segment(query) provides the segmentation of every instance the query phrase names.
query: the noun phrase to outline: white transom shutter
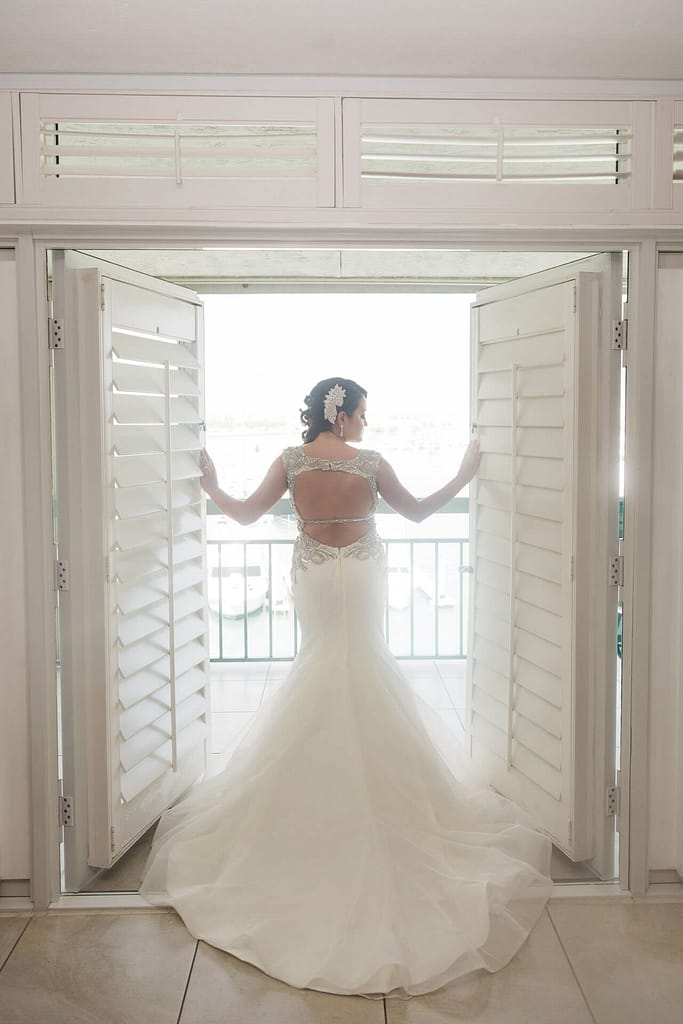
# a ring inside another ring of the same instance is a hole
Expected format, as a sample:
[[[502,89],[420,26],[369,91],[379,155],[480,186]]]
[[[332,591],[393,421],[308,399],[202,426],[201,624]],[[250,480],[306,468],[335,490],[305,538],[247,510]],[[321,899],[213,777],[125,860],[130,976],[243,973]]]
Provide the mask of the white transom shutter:
[[[69,453],[87,469],[82,501],[98,525],[69,556],[98,600],[83,610],[82,624],[70,623],[70,635],[84,645],[92,673],[87,680],[71,679],[76,692],[87,688],[86,760],[74,768],[88,773],[88,865],[108,868],[204,770],[206,764],[208,655],[204,557],[205,540],[198,454],[203,442],[202,362],[203,358],[202,309],[195,293],[104,264],[88,268],[88,257],[66,253],[71,262],[79,345],[80,390],[89,395],[88,408],[79,409],[82,450]]]
[[[594,752],[609,742],[608,716],[613,716],[616,687],[613,641],[617,607],[608,608],[605,516],[614,513],[614,543],[618,537],[615,506],[604,498],[599,476],[598,452],[601,445],[616,454],[614,421],[600,414],[600,388],[609,398],[618,368],[601,361],[600,346],[610,342],[604,327],[610,310],[611,258],[599,257],[483,292],[473,307],[473,412],[484,453],[471,506],[474,565],[468,681],[468,721],[470,752],[495,788],[525,807],[572,859],[609,858],[604,838],[596,836],[597,807],[604,768]],[[596,721],[596,680],[598,671],[611,675],[611,694]]]

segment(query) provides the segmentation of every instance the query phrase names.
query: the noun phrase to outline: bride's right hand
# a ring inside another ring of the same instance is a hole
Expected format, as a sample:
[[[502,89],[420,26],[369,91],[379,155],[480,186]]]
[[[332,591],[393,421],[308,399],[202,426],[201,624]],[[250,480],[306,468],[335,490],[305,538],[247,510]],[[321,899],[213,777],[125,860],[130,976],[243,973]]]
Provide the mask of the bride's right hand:
[[[462,479],[462,486],[471,481],[476,474],[479,468],[481,459],[480,443],[478,438],[474,438],[470,443],[463,458],[457,475]]]
[[[199,456],[199,467],[202,472],[200,480],[200,485],[205,492],[210,495],[218,489],[218,481],[216,468],[206,449],[202,449]]]

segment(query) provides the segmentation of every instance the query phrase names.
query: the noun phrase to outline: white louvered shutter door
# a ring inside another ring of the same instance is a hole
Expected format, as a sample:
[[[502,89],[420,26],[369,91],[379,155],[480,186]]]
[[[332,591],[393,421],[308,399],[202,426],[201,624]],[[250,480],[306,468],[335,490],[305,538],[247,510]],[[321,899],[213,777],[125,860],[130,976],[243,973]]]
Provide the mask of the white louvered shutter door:
[[[613,721],[616,685],[613,640],[617,608],[608,609],[609,594],[605,587],[607,533],[602,520],[613,513],[615,542],[617,527],[616,507],[602,495],[597,451],[600,445],[616,453],[613,423],[600,413],[600,388],[608,393],[616,377],[601,365],[599,354],[610,310],[611,257],[598,257],[483,292],[473,307],[473,418],[477,424],[483,456],[472,503],[474,586],[471,604],[468,718],[470,753],[495,788],[523,806],[572,859],[610,858],[603,837],[596,835],[596,807],[603,770],[595,751],[610,743],[609,715]],[[595,702],[596,673],[612,672],[612,694]]]
[[[207,721],[208,650],[204,560],[205,535],[198,455],[203,443],[202,306],[193,292],[101,263],[87,270],[88,257],[66,253],[74,265],[80,356],[81,392],[88,395],[90,413],[81,408],[82,459],[88,481],[83,496],[90,520],[101,518],[100,526],[70,553],[96,599],[84,610],[83,623],[70,623],[72,638],[81,630],[87,665],[83,686],[74,679],[75,693],[87,691],[88,865],[108,868],[204,770]],[[94,358],[95,326],[100,340],[99,358]]]
[[[200,390],[202,351],[200,306],[139,286],[104,278],[103,354],[105,419],[111,433],[106,440],[110,502],[109,566],[110,652],[118,703],[111,724],[114,855],[161,813],[204,769],[204,746],[207,734],[206,665],[202,498],[199,486],[198,451],[202,444],[203,416]]]

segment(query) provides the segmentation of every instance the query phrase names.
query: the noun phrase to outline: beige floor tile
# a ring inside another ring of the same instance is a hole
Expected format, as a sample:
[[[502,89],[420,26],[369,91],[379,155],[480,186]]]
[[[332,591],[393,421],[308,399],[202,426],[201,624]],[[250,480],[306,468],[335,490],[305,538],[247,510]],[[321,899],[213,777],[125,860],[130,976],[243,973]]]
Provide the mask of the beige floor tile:
[[[437,708],[436,710],[441,718],[457,738],[460,743],[464,745],[465,739],[465,732],[462,721],[457,711],[450,709]]]
[[[464,680],[466,675],[466,659],[439,659],[435,663],[442,678],[456,679],[460,679]]]
[[[177,917],[171,914],[137,915],[70,915],[59,914],[33,918],[0,976],[0,1020],[5,1024],[176,1024],[195,948],[195,942]]]
[[[263,698],[264,702],[281,686],[286,682],[286,676],[281,676],[269,677],[266,683]]]
[[[266,661],[241,661],[237,662],[214,662],[211,666],[211,679],[233,679],[238,678],[240,679],[265,680],[267,676],[270,662]]]
[[[26,916],[22,917],[18,916],[0,916],[0,970],[7,959],[19,938],[29,923],[30,917]]]
[[[683,904],[650,904],[624,903],[594,906],[553,901],[550,907],[550,914],[598,1024],[680,1024],[683,1019]]]
[[[433,708],[452,709],[452,704],[443,682],[436,673],[433,677],[408,677],[408,680],[415,693],[416,693]]]
[[[457,1022],[483,1024],[592,1024],[592,1018],[550,921],[545,913],[523,947],[507,967],[496,973],[479,972],[454,982],[435,992],[405,1001],[386,999],[387,1024],[453,1024]]]
[[[447,675],[443,677],[443,682],[453,706],[457,710],[465,710],[466,678]]]
[[[403,673],[410,679],[440,679],[441,677],[434,661],[432,660],[421,660],[399,659],[399,665]]]
[[[212,753],[220,753],[235,746],[252,720],[255,712],[251,711],[213,713],[210,720],[211,740],[210,749]]]
[[[270,663],[268,674],[267,678],[268,682],[278,679],[282,679],[287,676],[291,668],[292,662],[287,661],[285,662],[274,662]]]
[[[200,943],[179,1024],[226,1024],[233,1021],[248,1024],[384,1024],[383,1000],[369,1000],[362,997],[341,996],[293,988],[265,974],[255,967],[210,946]]]
[[[241,712],[253,711],[257,709],[261,702],[265,685],[265,677],[261,679],[256,678],[248,679],[213,679],[211,683],[211,700],[210,704],[212,713]]]

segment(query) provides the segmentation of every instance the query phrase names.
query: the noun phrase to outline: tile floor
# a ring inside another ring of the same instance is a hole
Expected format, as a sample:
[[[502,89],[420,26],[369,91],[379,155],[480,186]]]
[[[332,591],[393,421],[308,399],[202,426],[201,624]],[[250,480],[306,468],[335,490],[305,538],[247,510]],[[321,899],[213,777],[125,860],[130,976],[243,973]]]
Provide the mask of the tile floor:
[[[0,1024],[447,1024],[467,1022],[490,1024],[680,1024],[683,1019],[683,903],[593,902],[553,899],[521,951],[505,969],[492,975],[481,972],[413,1000],[373,1000],[294,989],[230,955],[194,940],[173,912],[112,913],[107,911],[0,917]]]

